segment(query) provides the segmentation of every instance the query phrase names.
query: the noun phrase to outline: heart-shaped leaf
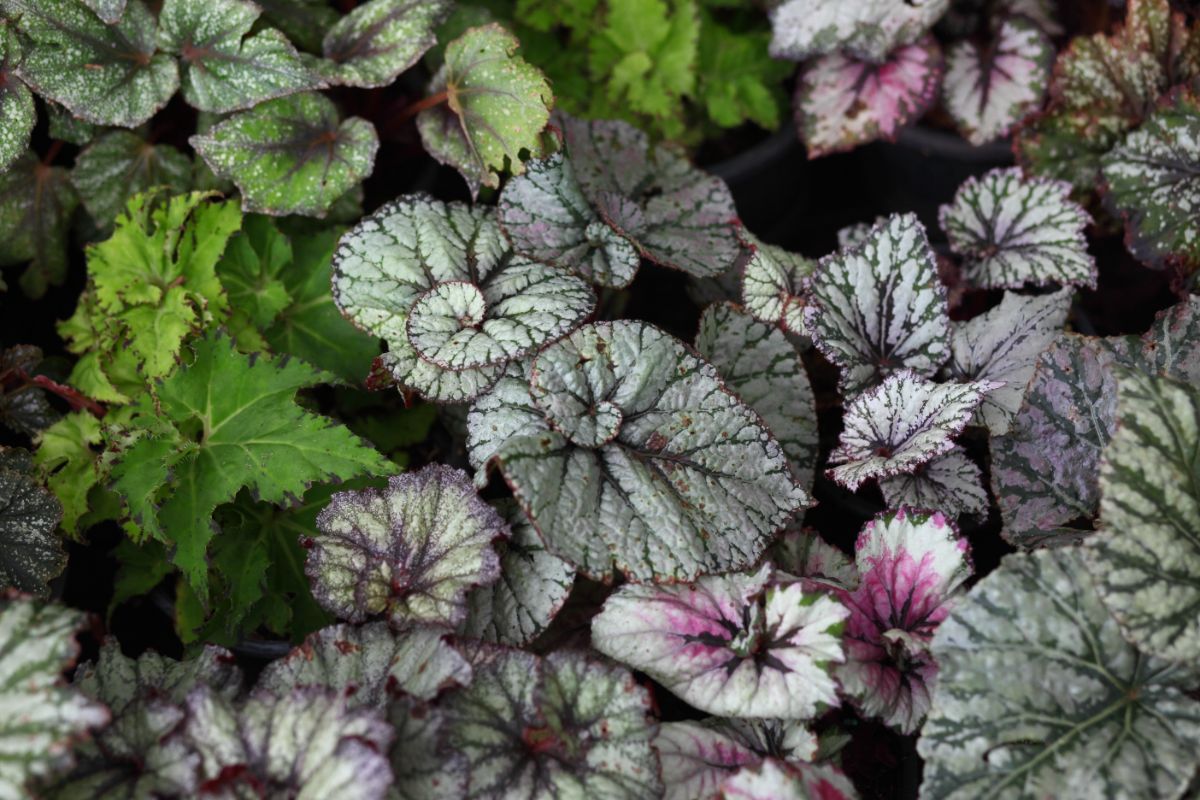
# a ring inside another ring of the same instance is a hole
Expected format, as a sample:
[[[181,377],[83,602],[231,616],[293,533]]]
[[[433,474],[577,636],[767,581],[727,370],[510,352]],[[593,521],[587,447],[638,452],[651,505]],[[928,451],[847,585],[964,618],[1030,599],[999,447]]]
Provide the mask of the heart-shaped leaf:
[[[28,451],[12,448],[0,448],[0,559],[0,587],[42,596],[49,594],[48,581],[61,573],[65,565],[65,556],[57,529],[64,512],[60,501],[42,486],[34,476],[33,463]]]
[[[36,121],[36,111],[32,94],[17,75],[16,69],[22,59],[22,49],[16,33],[8,24],[0,27],[0,171],[6,170],[29,148],[30,136]]]
[[[816,268],[814,261],[798,254],[791,253],[779,247],[761,242],[744,230],[740,233],[749,252],[743,257],[742,278],[742,300],[748,312],[757,319],[772,325],[779,325],[787,332],[800,336],[807,335],[803,319],[809,280]]]
[[[452,6],[451,0],[373,0],[358,6],[344,16],[325,33],[322,46],[324,56],[333,66],[325,71],[332,80],[344,85],[368,88],[386,87],[419,60],[423,54],[437,43],[436,30],[449,13]]]
[[[71,173],[71,179],[88,213],[102,229],[108,230],[132,197],[156,187],[166,187],[173,194],[182,194],[192,187],[193,160],[172,146],[150,143],[131,131],[110,131],[96,139],[78,155]]]
[[[72,216],[80,201],[66,169],[41,163],[32,151],[27,151],[5,171],[0,173],[0,267],[29,262],[20,279],[21,288],[31,299],[41,297],[50,285],[59,286],[65,281],[67,270],[67,239]]]
[[[949,0],[860,0],[850,3],[830,3],[823,0],[787,0],[773,7],[771,14],[773,32],[771,55],[799,61],[841,50],[866,61],[883,62],[898,46],[911,44],[927,32],[950,5]]]
[[[880,479],[879,484],[888,508],[894,509],[903,507],[938,510],[953,518],[965,513],[975,515],[985,513],[989,504],[988,494],[983,485],[981,470],[957,444],[947,453],[919,466],[913,472]]]

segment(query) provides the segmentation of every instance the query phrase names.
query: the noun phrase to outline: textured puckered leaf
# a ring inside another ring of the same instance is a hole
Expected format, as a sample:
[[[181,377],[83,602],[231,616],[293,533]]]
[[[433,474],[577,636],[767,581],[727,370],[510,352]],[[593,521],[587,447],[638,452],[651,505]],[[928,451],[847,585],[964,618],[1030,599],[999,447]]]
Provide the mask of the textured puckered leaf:
[[[981,470],[958,445],[948,452],[918,467],[913,472],[880,479],[879,484],[888,508],[894,509],[903,506],[922,509],[936,509],[953,518],[961,514],[983,514],[987,509],[989,501],[987,492],[983,485]]]
[[[87,211],[102,229],[108,229],[133,196],[155,187],[165,186],[174,194],[180,194],[192,187],[193,160],[170,145],[154,144],[131,132],[125,131],[111,131],[93,142],[77,156],[71,178]]]
[[[156,52],[156,20],[142,0],[130,0],[119,22],[108,25],[80,0],[4,0],[4,10],[16,18],[17,29],[30,40],[17,74],[39,94],[64,106],[75,116],[94,124],[133,127],[142,123],[164,106],[180,85],[176,63],[170,55]]]
[[[1091,540],[1088,563],[1101,597],[1131,641],[1145,652],[1175,661],[1194,661],[1200,657],[1200,463],[1195,456],[1200,449],[1200,390],[1195,386],[1126,369],[1118,373],[1118,427],[1104,452],[1100,481],[1103,531]]]
[[[929,382],[909,370],[903,370],[890,376],[879,386],[860,395],[846,407],[843,430],[838,445],[829,455],[829,463],[836,466],[828,471],[831,478],[852,491],[870,478],[886,478],[913,472],[917,468],[950,451],[954,446],[952,440],[968,423],[988,392],[998,387],[997,383],[986,381],[939,384]]]
[[[56,605],[45,605],[27,599],[11,598],[0,603],[0,686],[0,700],[7,711],[0,723],[0,743],[6,755],[0,763],[0,795],[16,798],[30,796],[28,784],[37,779],[45,779],[63,771],[72,763],[72,744],[86,738],[89,730],[104,726],[110,718],[108,710],[64,683],[61,673],[73,664],[79,649],[74,637],[86,622],[85,614]]]
[[[142,397],[135,408],[130,427],[142,435],[122,452],[113,470],[114,487],[126,499],[130,521],[126,528],[138,538],[153,537],[175,546],[172,558],[203,597],[207,578],[206,548],[213,535],[211,517],[218,504],[231,502],[243,487],[251,488],[262,501],[279,504],[302,495],[310,483],[340,480],[363,474],[389,474],[395,466],[344,428],[295,404],[296,391],[331,379],[301,362],[262,356],[253,359],[235,351],[231,341],[221,334],[210,334],[193,345],[193,360],[160,382],[157,397]]]
[[[803,724],[792,721],[766,720],[745,721],[710,718],[702,722],[671,722],[662,724],[653,746],[660,754],[665,790],[662,800],[706,800],[715,796],[725,780],[742,765],[758,765],[764,758],[773,757],[793,761],[809,761],[817,753],[817,739]]]
[[[33,463],[28,452],[20,449],[0,448],[0,587],[43,596],[48,594],[47,582],[59,574],[65,565],[65,556],[56,530],[63,515],[63,507],[57,498],[40,484],[33,474]]]
[[[22,52],[19,40],[14,30],[5,24],[0,30],[0,172],[7,169],[28,149],[31,133],[36,122],[36,111],[32,93],[17,76],[15,70],[21,59]]]
[[[1111,210],[1125,217],[1128,243],[1133,254],[1146,264],[1156,267],[1177,264],[1193,269],[1200,266],[1200,179],[1196,169],[1197,155],[1200,150],[1200,103],[1194,96],[1180,92],[1171,104],[1153,113],[1142,127],[1128,135],[1122,144],[1102,158],[1103,173],[1107,188],[1106,202]]]
[[[913,43],[928,31],[950,5],[949,0],[861,0],[857,2],[831,3],[820,0],[788,0],[775,7],[771,13],[773,36],[770,49],[773,56],[795,60],[806,60],[813,56],[843,51],[865,60],[882,63],[897,46]]]
[[[159,42],[163,49],[178,55],[183,65],[182,84],[183,97],[191,105],[203,111],[222,113],[248,108],[266,100],[301,91],[320,87],[321,82],[311,71],[288,40],[277,30],[268,27],[249,35],[262,10],[247,0],[213,0],[199,4],[188,0],[165,0],[159,20]]]
[[[810,285],[810,302],[805,312],[806,328],[823,354],[842,369],[842,389],[849,397],[880,381],[895,369],[907,368],[923,376],[932,376],[949,356],[949,321],[945,290],[938,278],[934,254],[915,214],[895,215],[875,227],[866,242],[822,259]]]
[[[386,364],[398,382],[440,401],[461,401],[473,397],[494,382],[507,360],[524,356],[575,328],[594,308],[595,296],[584,280],[559,268],[514,257],[492,211],[485,207],[441,202],[424,195],[411,195],[387,205],[366,218],[341,239],[334,257],[333,297],[341,311],[360,328],[387,340],[390,353]]]
[[[759,241],[743,230],[741,234],[749,251],[743,258],[742,275],[742,300],[747,311],[757,319],[770,324],[778,324],[786,331],[796,335],[806,335],[803,318],[809,280],[816,268],[816,263],[811,259]]]
[[[791,576],[806,578],[813,582],[840,588],[852,589],[858,585],[859,576],[856,568],[840,549],[827,543],[815,530],[789,527],[768,552],[771,562],[781,571]]]
[[[901,128],[922,116],[935,103],[942,75],[942,54],[935,39],[929,37],[895,50],[886,61],[878,64],[837,53],[823,56],[807,65],[797,86],[794,101],[797,125],[811,158],[846,150],[877,139],[894,140]]]
[[[941,208],[940,223],[953,250],[964,258],[964,270],[967,281],[978,288],[1021,287],[1026,284],[1041,285],[1053,284],[1095,286],[1097,277],[1095,262],[1088,252],[1084,231],[1089,221],[1088,212],[1069,198],[1070,186],[1064,182],[1041,178],[1023,178],[1019,168],[993,170],[981,177],[970,177],[958,190],[952,203]]]
[[[1047,90],[1055,49],[1048,35],[1034,21],[1021,17],[1009,17],[1002,22],[992,41],[982,47],[968,40],[956,43],[947,50],[945,78],[942,87],[943,103],[962,133],[971,144],[982,145],[1007,134],[1030,113],[1038,109]]]
[[[647,674],[694,707],[714,714],[734,717],[804,719],[814,716],[822,706],[839,704],[830,666],[843,660],[840,635],[849,611],[826,594],[806,590],[803,584],[771,585],[772,569],[768,564],[756,573],[703,577],[693,584],[625,586],[607,600],[601,613],[592,622],[592,642],[596,649]]]
[[[793,478],[784,453],[756,415],[722,384],[716,370],[675,339],[644,323],[622,321],[590,325],[542,351],[533,362],[531,383],[514,368],[492,392],[475,402],[467,419],[472,462],[480,471],[494,458],[550,549],[601,581],[610,577],[613,565],[637,580],[660,578],[691,579],[705,572],[746,568],[758,558],[771,536],[810,500]]]
[[[476,663],[473,685],[449,696],[445,705],[448,744],[466,756],[470,790],[466,798],[519,797],[602,797],[620,800],[660,797],[663,789],[652,741],[657,729],[650,719],[650,694],[624,669],[595,661],[578,652],[559,651],[542,660],[528,653],[512,650],[500,650],[486,654],[483,663]]]
[[[782,798],[793,798],[797,800],[856,800],[858,795],[849,779],[834,766],[791,763],[772,758],[755,765],[742,767],[721,785],[718,797],[722,800],[778,800]]]
[[[620,289],[631,282],[640,264],[640,257],[634,245],[606,224],[593,209],[583,194],[570,161],[562,151],[541,159],[533,159],[526,163],[526,172],[508,181],[498,201],[499,221],[517,253],[533,260],[574,271],[592,282]]]
[[[422,111],[417,118],[417,126],[427,152],[441,163],[454,167],[463,175],[473,196],[477,195],[481,186],[498,187],[500,173],[506,170],[519,175],[523,170],[522,149],[535,156],[541,153],[540,135],[549,120],[553,96],[543,73],[516,54],[521,43],[501,25],[494,23],[469,29],[446,47],[443,66],[432,79],[429,89],[431,96],[445,92],[446,102]]]
[[[526,645],[544,631],[566,601],[574,582],[575,570],[570,563],[548,552],[528,518],[515,504],[506,504],[503,511],[512,532],[511,540],[498,544],[500,556],[500,578],[493,585],[477,587],[468,598],[469,612],[462,629],[466,635],[488,641],[518,647]]]
[[[341,122],[334,103],[318,93],[305,92],[264,102],[227,119],[189,141],[217,176],[232,181],[241,192],[243,209],[273,215],[300,214],[322,218],[333,204],[371,173],[379,140],[370,122],[354,116]]]
[[[442,689],[470,684],[472,671],[469,663],[446,641],[447,631],[438,628],[416,627],[395,634],[384,621],[361,626],[337,625],[317,631],[286,656],[269,664],[256,685],[282,697],[294,688],[314,686],[332,689],[348,697],[356,707],[377,708],[385,706],[397,692],[423,700],[433,699]]]
[[[496,511],[478,496],[465,473],[443,465],[429,465],[419,472],[392,477],[386,489],[367,489],[336,494],[316,522],[322,535],[310,539],[306,572],[313,584],[314,595],[329,612],[355,623],[383,613],[397,629],[413,622],[456,626],[467,615],[466,594],[473,587],[494,582],[500,575],[499,559],[492,545],[493,540],[507,538],[510,530]]]
[[[964,323],[954,323],[951,341],[952,357],[948,368],[951,375],[960,381],[983,380],[1004,383],[986,394],[978,415],[994,436],[1005,434],[1020,407],[1040,354],[1050,345],[1064,325],[1071,302],[1072,290],[1064,289],[1051,295],[1029,296],[1006,292],[1000,304],[989,311]]]
[[[1197,671],[1141,654],[1122,639],[1117,623],[1102,605],[1079,552],[1069,547],[1008,556],[997,570],[981,580],[940,626],[931,648],[941,671],[931,710],[917,748],[926,763],[921,797],[961,799],[1047,797],[1078,799],[1099,798],[1181,797],[1195,772],[1200,751],[1200,704],[1183,693],[1197,686]]]
[[[733,266],[741,251],[733,225],[737,214],[732,195],[723,180],[692,166],[680,151],[664,143],[652,146],[646,134],[621,121],[583,121],[559,117],[568,152],[584,194],[610,226],[634,244],[642,256],[658,264],[703,277],[714,277]]]
[[[315,687],[277,695],[258,689],[239,705],[204,687],[193,691],[187,698],[188,716],[184,735],[190,747],[199,754],[202,781],[207,795],[231,800],[259,795],[264,787],[270,787],[272,796],[306,798],[344,798],[348,800],[384,800],[393,777],[386,755],[394,733],[376,709],[352,707],[352,700]]]
[[[0,266],[29,263],[20,279],[21,289],[32,298],[38,298],[52,285],[62,285],[67,273],[67,238],[73,213],[80,202],[66,169],[42,164],[32,151],[26,151],[6,171],[0,172]]]
[[[732,304],[716,304],[705,309],[695,343],[696,350],[715,367],[727,386],[759,414],[786,454],[796,480],[807,490],[812,486],[813,472],[818,454],[817,419],[812,389],[799,353],[783,332],[758,321]]]
[[[387,86],[420,59],[423,54],[437,43],[436,30],[449,12],[452,4],[449,0],[372,0],[359,6],[339,20],[324,36],[323,47],[324,56],[334,65],[325,71],[328,77],[340,84],[369,88]]]
[[[856,565],[862,581],[854,591],[837,591],[837,595],[850,611],[846,632],[846,662],[836,670],[844,690],[868,716],[876,716],[907,735],[917,730],[925,716],[939,667],[928,651],[931,638],[949,611],[948,601],[971,571],[967,542],[939,512],[916,512],[903,508],[883,513],[863,527],[856,544]]]

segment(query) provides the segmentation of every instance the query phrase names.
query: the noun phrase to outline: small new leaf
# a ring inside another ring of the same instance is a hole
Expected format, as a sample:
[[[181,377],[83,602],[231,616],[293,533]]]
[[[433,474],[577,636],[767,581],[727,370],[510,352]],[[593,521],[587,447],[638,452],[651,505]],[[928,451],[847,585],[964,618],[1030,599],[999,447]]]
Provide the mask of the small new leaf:
[[[741,235],[749,252],[743,257],[742,276],[742,300],[748,312],[757,319],[772,325],[779,325],[786,331],[795,335],[807,335],[804,324],[804,309],[806,304],[809,281],[817,264],[812,260],[779,247],[761,242],[743,230]]]

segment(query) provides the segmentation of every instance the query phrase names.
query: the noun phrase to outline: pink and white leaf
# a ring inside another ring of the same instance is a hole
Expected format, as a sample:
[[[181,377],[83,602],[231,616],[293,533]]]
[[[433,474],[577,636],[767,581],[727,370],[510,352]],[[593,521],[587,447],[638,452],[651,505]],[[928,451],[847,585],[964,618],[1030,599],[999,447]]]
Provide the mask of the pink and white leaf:
[[[754,765],[769,757],[806,761],[811,760],[817,753],[817,738],[801,723],[777,720],[734,720],[710,718],[701,722],[690,721],[663,723],[654,743],[660,757],[666,791],[661,800],[697,800],[717,797],[722,783],[734,772],[744,765]]]
[[[850,781],[840,770],[830,765],[816,765],[804,763],[790,763],[774,759],[767,759],[756,765],[744,767],[725,781],[718,796],[722,800],[826,800],[855,800],[859,796]]]
[[[769,50],[773,57],[802,61],[816,56],[842,51],[862,59],[878,63],[884,61],[896,47],[914,42],[927,32],[950,5],[950,0],[855,0],[851,2],[832,2],[828,0],[786,0],[775,5],[770,14],[773,34]]]

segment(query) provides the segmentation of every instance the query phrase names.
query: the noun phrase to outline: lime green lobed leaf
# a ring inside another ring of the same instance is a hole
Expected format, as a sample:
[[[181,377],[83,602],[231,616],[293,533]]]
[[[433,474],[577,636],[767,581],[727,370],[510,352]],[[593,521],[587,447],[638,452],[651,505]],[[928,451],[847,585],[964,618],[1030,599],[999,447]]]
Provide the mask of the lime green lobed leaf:
[[[704,107],[710,120],[724,128],[734,128],[748,120],[769,131],[777,130],[782,120],[787,100],[781,86],[794,69],[791,64],[770,57],[768,50],[769,35],[765,30],[736,31],[705,15],[701,22],[698,50],[696,98]]]
[[[36,121],[36,111],[32,94],[15,72],[21,60],[22,52],[20,42],[13,28],[5,24],[0,26],[0,171],[6,170],[29,148],[30,136]]]
[[[101,482],[97,464],[98,454],[94,449],[103,443],[102,424],[98,418],[86,411],[78,411],[67,415],[41,433],[33,459],[46,478],[47,486],[61,502],[63,510],[61,526],[69,534],[77,535],[80,531],[80,520],[87,514],[89,507],[89,493]]]
[[[49,594],[48,581],[63,571],[66,559],[57,530],[63,512],[61,502],[41,485],[34,473],[34,465],[28,451],[14,448],[0,448],[0,575],[0,586],[43,597]]]
[[[163,186],[172,194],[186,193],[192,186],[192,160],[173,146],[153,143],[132,132],[119,130],[109,132],[92,141],[77,157],[71,173],[71,179],[87,211],[102,230],[108,230],[133,196],[154,188]]]
[[[325,73],[337,83],[364,88],[375,88],[389,85],[402,73],[414,65],[437,41],[436,30],[448,15],[452,6],[451,0],[373,0],[360,5],[344,16],[325,33],[322,46],[324,57],[334,65]]]
[[[80,201],[66,169],[41,163],[32,151],[26,151],[5,171],[0,173],[0,266],[29,263],[20,279],[20,285],[25,294],[34,299],[41,297],[49,287],[63,285],[67,271],[67,239],[73,214]]]

